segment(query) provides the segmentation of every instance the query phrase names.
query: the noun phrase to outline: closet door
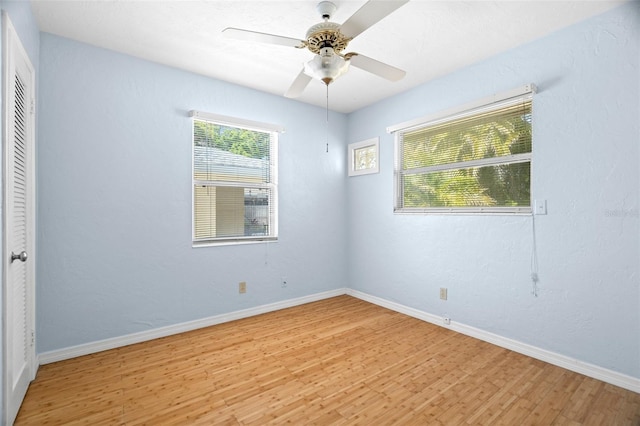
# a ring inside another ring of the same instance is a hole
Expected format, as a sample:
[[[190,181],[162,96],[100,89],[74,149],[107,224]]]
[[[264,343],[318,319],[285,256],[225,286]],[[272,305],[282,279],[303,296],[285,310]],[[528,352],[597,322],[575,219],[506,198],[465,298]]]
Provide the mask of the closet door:
[[[3,93],[5,109],[3,113],[4,183],[4,223],[3,232],[4,244],[3,279],[4,327],[3,331],[4,391],[5,424],[13,424],[30,382],[35,376],[34,290],[35,263],[34,258],[34,193],[35,189],[34,174],[35,99],[34,95],[35,79],[33,67],[7,15],[3,13],[2,19],[3,33],[3,76],[5,89]]]

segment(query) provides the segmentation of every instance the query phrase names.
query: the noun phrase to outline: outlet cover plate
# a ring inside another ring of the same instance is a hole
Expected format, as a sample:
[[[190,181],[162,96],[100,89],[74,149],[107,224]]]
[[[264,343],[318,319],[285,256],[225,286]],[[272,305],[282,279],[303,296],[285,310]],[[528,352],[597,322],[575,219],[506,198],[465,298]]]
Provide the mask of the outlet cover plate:
[[[443,300],[447,300],[448,294],[447,288],[440,288],[440,299]]]
[[[546,215],[547,213],[547,204],[546,200],[543,199],[539,199],[534,201],[534,210],[536,215]]]

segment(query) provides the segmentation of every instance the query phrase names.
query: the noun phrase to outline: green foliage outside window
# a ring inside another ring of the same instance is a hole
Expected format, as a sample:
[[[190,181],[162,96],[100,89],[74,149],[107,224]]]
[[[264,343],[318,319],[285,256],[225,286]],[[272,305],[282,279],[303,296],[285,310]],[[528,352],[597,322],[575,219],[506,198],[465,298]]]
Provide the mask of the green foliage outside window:
[[[194,145],[217,148],[231,153],[244,156],[249,158],[262,159],[269,156],[270,133],[261,132],[233,127],[229,127],[202,121],[194,120]]]

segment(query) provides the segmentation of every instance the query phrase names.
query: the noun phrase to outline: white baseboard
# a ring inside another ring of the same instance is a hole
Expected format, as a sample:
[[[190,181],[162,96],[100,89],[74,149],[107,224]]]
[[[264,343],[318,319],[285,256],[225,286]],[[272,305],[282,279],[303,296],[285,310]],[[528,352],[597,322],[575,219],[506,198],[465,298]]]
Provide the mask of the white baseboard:
[[[296,306],[329,298],[346,294],[346,288],[334,290],[302,297],[259,306],[252,308],[173,325],[135,333],[119,337],[107,339],[57,350],[40,353],[37,358],[40,365],[56,362],[133,344],[190,331],[261,314]]]
[[[602,381],[640,394],[640,379],[626,375],[575,359],[463,324],[453,321],[448,325],[444,325],[441,317],[352,289],[342,288],[334,290],[256,307],[146,331],[42,353],[38,355],[38,364],[46,364],[116,348],[219,324],[317,301],[345,294],[386,308],[487,342],[531,357]]]
[[[640,379],[620,373],[553,352],[498,335],[460,323],[452,321],[449,325],[444,325],[441,317],[393,302],[355,290],[347,289],[346,294],[406,315],[443,327],[531,357],[584,375],[640,394]]]

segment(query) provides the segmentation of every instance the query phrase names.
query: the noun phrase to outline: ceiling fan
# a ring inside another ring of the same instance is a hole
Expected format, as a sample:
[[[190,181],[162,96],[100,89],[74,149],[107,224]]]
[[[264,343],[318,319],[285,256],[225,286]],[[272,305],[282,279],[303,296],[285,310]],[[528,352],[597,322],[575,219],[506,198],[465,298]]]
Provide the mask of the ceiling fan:
[[[336,8],[335,4],[329,1],[321,1],[317,6],[317,11],[321,14],[323,21],[309,28],[305,40],[235,28],[227,28],[223,30],[225,36],[242,40],[253,41],[299,48],[306,48],[315,54],[314,58],[306,63],[285,94],[286,97],[293,98],[300,96],[311,80],[315,78],[324,82],[327,86],[337,78],[346,72],[351,65],[369,72],[391,81],[398,81],[406,75],[405,71],[355,52],[342,53],[350,41],[367,29],[409,1],[409,0],[370,0],[341,25],[329,21]]]

